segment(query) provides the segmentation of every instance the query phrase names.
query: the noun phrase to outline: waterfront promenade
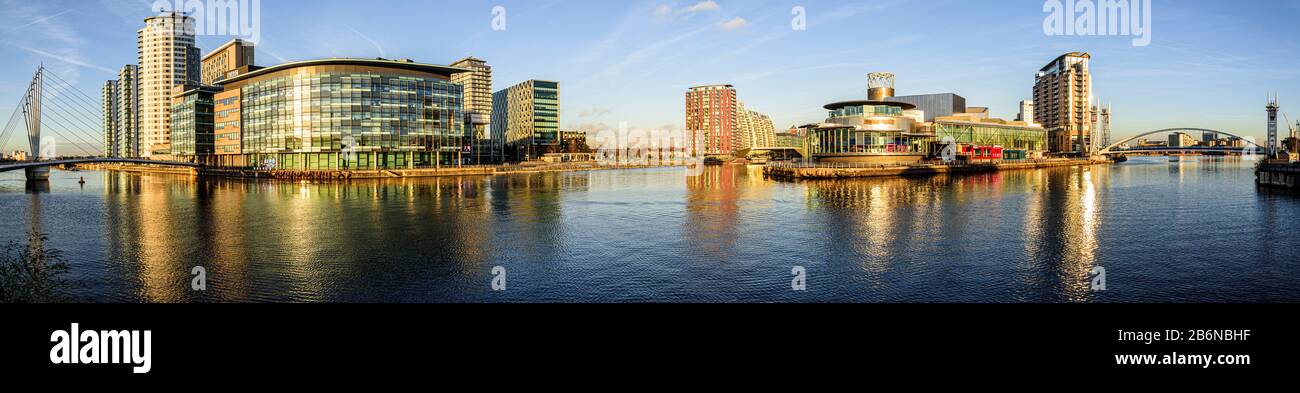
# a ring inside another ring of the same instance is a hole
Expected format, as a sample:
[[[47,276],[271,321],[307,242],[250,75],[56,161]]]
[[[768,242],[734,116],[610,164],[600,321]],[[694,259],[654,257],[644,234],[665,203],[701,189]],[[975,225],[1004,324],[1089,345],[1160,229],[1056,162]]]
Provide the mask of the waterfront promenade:
[[[1033,169],[1069,166],[1082,166],[1104,164],[1110,164],[1111,160],[1085,159],[1046,159],[1042,160],[1025,160],[979,163],[936,164],[932,163],[907,165],[877,165],[834,163],[799,164],[791,163],[774,163],[764,167],[764,174],[779,179],[827,179],[912,176],[964,173],[979,173],[1010,170]]]
[[[680,166],[668,164],[606,164],[595,162],[572,163],[468,166],[435,168],[340,170],[321,171],[317,170],[276,170],[233,168],[186,168],[142,165],[106,164],[82,165],[77,168],[135,173],[153,173],[259,179],[308,180],[337,180],[438,177],[457,176],[483,176],[553,172],[563,172],[650,168]]]

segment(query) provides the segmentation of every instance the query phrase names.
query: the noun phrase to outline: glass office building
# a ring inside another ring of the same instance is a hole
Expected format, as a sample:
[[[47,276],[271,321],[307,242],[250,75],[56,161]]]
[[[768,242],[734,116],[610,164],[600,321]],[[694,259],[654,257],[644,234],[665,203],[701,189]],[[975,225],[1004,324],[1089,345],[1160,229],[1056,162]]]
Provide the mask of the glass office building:
[[[266,169],[287,170],[393,169],[456,165],[463,162],[470,145],[464,124],[462,86],[449,80],[451,75],[469,71],[459,68],[381,59],[329,59],[292,63],[261,69],[220,81],[226,90],[238,89],[241,139],[240,151],[248,165]]]
[[[182,86],[173,88],[173,103],[170,117],[171,139],[170,147],[172,158],[176,159],[194,161],[197,156],[211,155],[214,151],[214,94],[220,90],[216,88],[203,86]]]
[[[524,161],[540,158],[545,154],[558,152],[560,147],[559,127],[560,123],[560,102],[559,83],[551,81],[530,80],[494,93],[492,100],[493,107],[490,125],[493,140],[504,140],[507,156],[515,160]]]

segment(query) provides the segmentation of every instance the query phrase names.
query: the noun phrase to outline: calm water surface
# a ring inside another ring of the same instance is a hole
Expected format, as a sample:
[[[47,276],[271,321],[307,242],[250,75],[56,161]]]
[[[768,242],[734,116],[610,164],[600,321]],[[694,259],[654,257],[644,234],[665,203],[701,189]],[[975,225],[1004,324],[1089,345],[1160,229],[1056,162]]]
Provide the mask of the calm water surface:
[[[72,290],[79,300],[101,302],[431,302],[550,301],[571,302],[677,301],[687,302],[1300,302],[1300,198],[1255,188],[1249,161],[1207,158],[1149,158],[1111,166],[1018,171],[969,176],[792,182],[766,180],[758,167],[712,167],[692,178],[683,168],[309,184],[96,172],[57,172],[46,190],[29,189],[20,172],[0,174],[0,242],[21,241],[32,227],[50,235],[47,245],[62,250],[71,265]],[[208,292],[189,292],[190,270],[200,263],[208,269]],[[1091,292],[1088,275],[1097,265],[1106,268],[1108,291]],[[808,291],[791,291],[792,266],[808,269]],[[507,268],[507,291],[491,291],[492,267]]]

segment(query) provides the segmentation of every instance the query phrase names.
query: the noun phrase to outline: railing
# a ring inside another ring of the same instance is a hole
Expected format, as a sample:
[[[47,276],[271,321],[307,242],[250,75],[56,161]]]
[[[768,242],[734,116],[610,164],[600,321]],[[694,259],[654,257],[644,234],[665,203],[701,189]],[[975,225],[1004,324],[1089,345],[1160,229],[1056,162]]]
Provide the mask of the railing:
[[[1012,159],[1006,160],[956,161],[947,163],[939,161],[925,161],[914,163],[883,164],[861,163],[826,162],[768,162],[767,167],[786,169],[868,169],[893,169],[924,168],[940,166],[952,168],[1002,164],[1034,164],[1070,161],[1065,159]]]

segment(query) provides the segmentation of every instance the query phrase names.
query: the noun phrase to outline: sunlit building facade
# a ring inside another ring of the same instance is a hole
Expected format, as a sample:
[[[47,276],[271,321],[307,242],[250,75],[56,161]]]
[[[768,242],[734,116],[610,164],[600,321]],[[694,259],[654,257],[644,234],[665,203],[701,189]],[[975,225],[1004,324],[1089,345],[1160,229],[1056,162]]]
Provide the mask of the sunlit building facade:
[[[504,159],[504,140],[494,139],[490,130],[490,123],[493,111],[492,67],[483,60],[473,57],[468,57],[451,64],[452,67],[467,69],[472,71],[452,75],[451,81],[462,85],[463,93],[465,119],[464,123],[469,129],[473,150],[471,159],[477,164],[494,163],[501,163]]]
[[[507,156],[523,161],[536,159],[547,153],[557,152],[560,148],[560,88],[558,82],[550,81],[530,80],[494,93],[492,100],[493,106],[491,124],[492,139],[504,140]]]
[[[686,129],[689,134],[688,147],[694,154],[705,156],[732,156],[737,149],[740,130],[738,122],[738,102],[736,90],[733,85],[710,85],[689,88],[686,94],[685,113]]]
[[[1045,66],[1037,73],[1034,86],[1033,109],[1034,123],[1040,124],[1048,131],[1050,151],[1054,153],[1086,153],[1091,143],[1093,118],[1092,111],[1092,80],[1089,67],[1091,56],[1087,53],[1073,52],[1062,55]]]
[[[138,144],[142,158],[157,155],[166,155],[170,153],[170,110],[172,106],[172,90],[176,85],[197,84],[201,82],[199,49],[195,47],[195,19],[178,12],[146,18],[145,27],[138,31],[139,69]]]
[[[119,71],[118,79],[106,81],[102,88],[102,99],[101,106],[104,149],[105,156],[116,158],[135,158],[140,156],[139,144],[138,123],[138,68],[134,65],[126,65]]]
[[[108,157],[117,157],[117,152],[121,149],[118,145],[120,136],[117,130],[117,123],[116,119],[117,111],[116,107],[117,103],[117,80],[110,80],[105,82],[102,88],[102,94],[101,111],[102,119],[103,137],[102,142],[104,146],[105,155]]]
[[[868,99],[834,103],[824,106],[830,112],[824,122],[801,127],[804,138],[804,152],[818,162],[879,164],[883,165],[912,163],[934,158],[951,142],[956,152],[997,151],[999,160],[1003,158],[1001,152],[1010,151],[1008,158],[1020,159],[1040,156],[1046,148],[1047,135],[1044,129],[1021,122],[1012,122],[988,118],[986,110],[966,110],[962,113],[933,117],[934,121],[926,122],[927,115],[914,104],[894,100],[892,95],[894,76],[887,73],[874,73],[870,75]],[[944,106],[945,112],[952,101],[938,98],[933,104]]]
[[[183,85],[173,88],[173,104],[170,117],[171,121],[171,155],[173,159],[196,162],[214,153],[214,94],[218,92],[220,88],[205,86],[187,86]]]
[[[240,39],[234,39],[219,47],[203,57],[201,63],[202,86],[211,86],[220,80],[235,76],[241,68],[255,65],[254,44]]]
[[[450,80],[451,76],[468,70],[452,67],[378,59],[327,59],[291,63],[260,69],[220,81],[223,91],[214,94],[215,152],[221,161],[268,169],[287,170],[393,169],[461,165],[469,148],[462,106],[462,87]],[[233,142],[237,134],[239,142],[237,148]],[[240,120],[233,123],[236,111]]]

